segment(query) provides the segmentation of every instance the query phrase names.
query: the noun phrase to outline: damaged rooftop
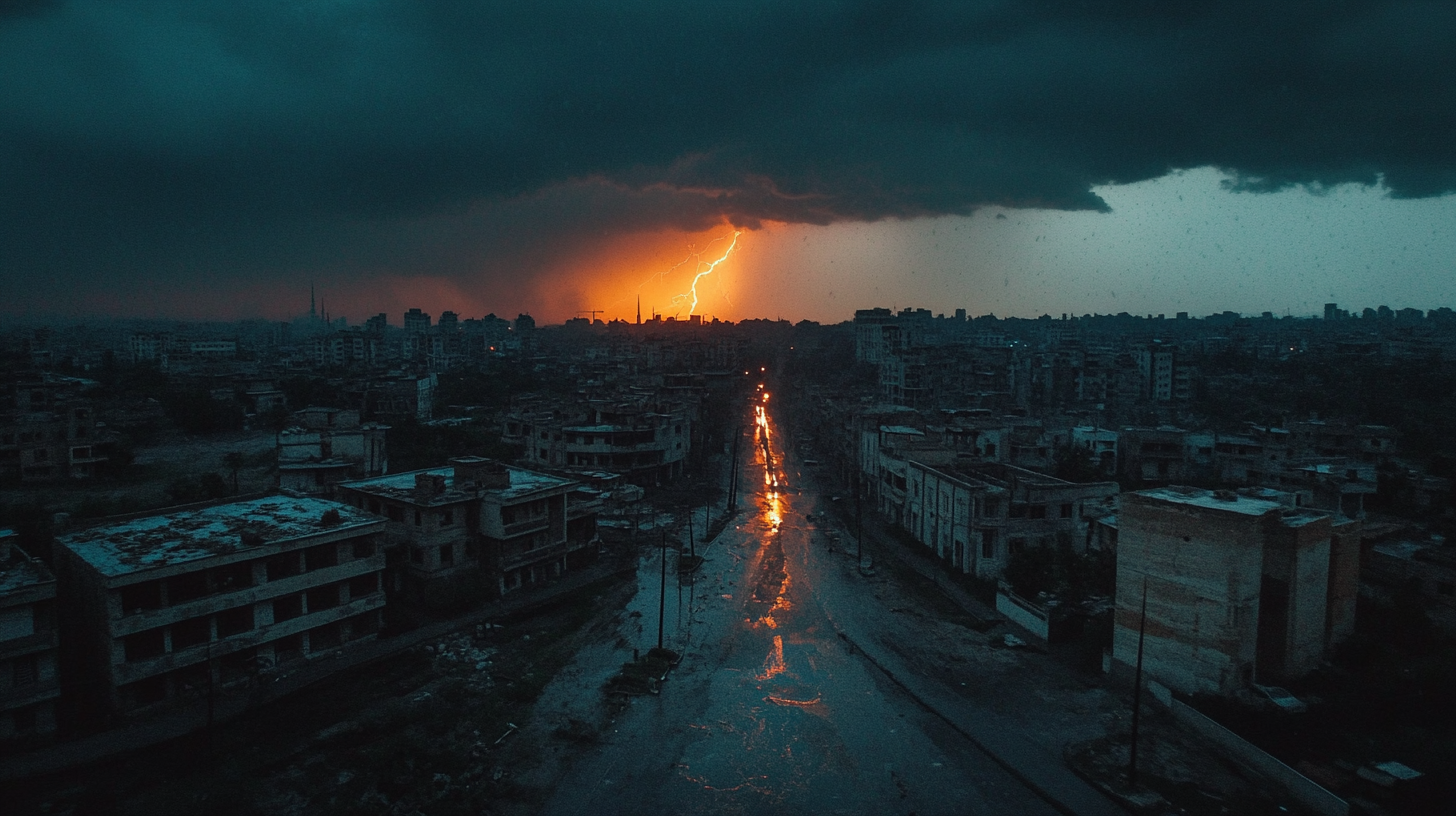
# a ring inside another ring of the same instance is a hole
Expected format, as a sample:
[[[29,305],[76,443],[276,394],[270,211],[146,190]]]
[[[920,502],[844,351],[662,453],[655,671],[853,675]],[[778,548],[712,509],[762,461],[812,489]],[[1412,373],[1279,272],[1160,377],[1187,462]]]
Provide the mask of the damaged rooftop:
[[[229,554],[288,540],[327,532],[375,524],[379,521],[348,506],[320,499],[272,496],[263,498],[100,525],[62,536],[57,541],[103,574],[113,576]],[[337,523],[325,522],[324,513],[333,510],[340,516]]]

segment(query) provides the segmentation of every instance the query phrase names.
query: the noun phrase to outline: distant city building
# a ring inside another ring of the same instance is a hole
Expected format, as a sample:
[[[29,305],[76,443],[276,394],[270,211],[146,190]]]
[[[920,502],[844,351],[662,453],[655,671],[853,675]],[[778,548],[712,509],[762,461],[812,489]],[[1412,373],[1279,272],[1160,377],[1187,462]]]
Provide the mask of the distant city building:
[[[528,406],[508,413],[503,420],[503,441],[523,446],[523,463],[569,470],[606,470],[623,475],[630,482],[646,486],[667,483],[681,476],[692,447],[692,420],[685,405],[667,402],[597,400],[584,405],[566,405],[539,411],[543,406]]]
[[[422,334],[429,330],[431,323],[431,315],[422,312],[419,308],[411,308],[404,314],[403,321],[403,326],[406,332],[417,334]]]
[[[1010,465],[957,463],[934,466],[911,460],[908,464],[903,527],[956,571],[986,579],[999,578],[1012,557],[1029,548],[1069,547],[1079,552],[1088,549],[1090,520],[1108,513],[1108,502],[1119,493],[1115,482],[1074,483]]]
[[[389,426],[375,423],[360,423],[358,411],[327,408],[309,408],[294,414],[291,425],[277,435],[279,487],[290,493],[328,495],[335,483],[349,479],[385,474],[388,467],[386,436]]]
[[[104,425],[97,420],[92,400],[86,396],[87,381],[36,372],[17,373],[0,387],[0,478],[25,482],[40,482],[65,478],[91,478],[107,459],[101,447],[111,439]]]

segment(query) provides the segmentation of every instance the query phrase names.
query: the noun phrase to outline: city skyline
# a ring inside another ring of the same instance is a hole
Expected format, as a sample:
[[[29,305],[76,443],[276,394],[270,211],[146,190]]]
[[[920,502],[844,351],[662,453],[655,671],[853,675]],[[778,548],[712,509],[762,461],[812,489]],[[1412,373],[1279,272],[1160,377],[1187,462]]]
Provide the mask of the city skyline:
[[[0,20],[0,272],[5,320],[118,316],[221,319],[290,317],[293,293],[311,279],[330,295],[331,312],[358,320],[401,303],[468,314],[529,312],[548,324],[594,310],[628,318],[640,293],[646,312],[683,313],[682,261],[740,232],[740,245],[701,284],[699,315],[843,321],[858,307],[908,304],[1030,317],[1044,313],[1272,311],[1314,315],[1325,301],[1431,308],[1456,302],[1456,154],[1451,147],[1454,14],[1445,6],[1378,2],[1292,9],[1238,3],[1207,9],[1170,4],[1094,12],[1067,5],[925,4],[910,8],[844,3],[807,10],[748,4],[731,13],[637,5],[558,4],[527,10],[417,8],[411,4],[114,5],[84,1],[7,4]]]

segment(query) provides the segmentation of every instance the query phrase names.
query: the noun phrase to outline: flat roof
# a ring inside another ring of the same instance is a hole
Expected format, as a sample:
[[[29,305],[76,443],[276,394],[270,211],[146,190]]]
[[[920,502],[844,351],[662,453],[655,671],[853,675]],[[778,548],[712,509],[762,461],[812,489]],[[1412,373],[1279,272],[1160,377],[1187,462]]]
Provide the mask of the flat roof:
[[[880,432],[896,434],[924,436],[924,432],[913,427],[896,425],[880,425]]]
[[[379,524],[379,519],[345,505],[321,499],[272,496],[264,498],[184,511],[147,516],[117,523],[100,525],[59,537],[57,541],[104,575],[114,576],[240,552],[301,537]],[[321,517],[329,509],[338,511],[341,523],[325,526]],[[256,544],[243,544],[243,533],[259,536]]]
[[[0,560],[0,596],[5,595],[42,584],[55,581],[55,579],[42,563],[23,554],[19,547],[11,549],[11,557],[7,560]]]
[[[1303,509],[1287,507],[1277,502],[1262,498],[1255,498],[1231,492],[1218,491],[1223,495],[1233,497],[1226,499],[1215,495],[1215,491],[1201,489],[1181,490],[1169,487],[1138,491],[1133,494],[1179,504],[1252,516],[1261,516],[1273,511],[1280,512],[1282,523],[1291,526],[1300,526],[1322,517],[1322,514]]]
[[[457,487],[454,466],[417,470],[354,481],[342,482],[341,486],[380,496],[415,502],[415,478],[419,473],[444,477],[446,489],[445,493],[432,498],[430,503],[461,501],[475,496]],[[506,499],[518,498],[539,490],[579,484],[573,480],[533,471],[506,466],[510,479],[510,488],[485,488],[484,493]]]

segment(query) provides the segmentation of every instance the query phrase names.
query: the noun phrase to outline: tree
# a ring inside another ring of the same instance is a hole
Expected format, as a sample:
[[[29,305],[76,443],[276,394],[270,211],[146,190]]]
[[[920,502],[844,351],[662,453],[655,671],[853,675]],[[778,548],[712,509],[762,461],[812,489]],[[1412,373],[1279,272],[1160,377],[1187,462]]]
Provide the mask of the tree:
[[[230,470],[232,479],[232,492],[235,496],[239,491],[239,471],[243,466],[245,458],[241,452],[231,451],[224,455],[224,461]]]

